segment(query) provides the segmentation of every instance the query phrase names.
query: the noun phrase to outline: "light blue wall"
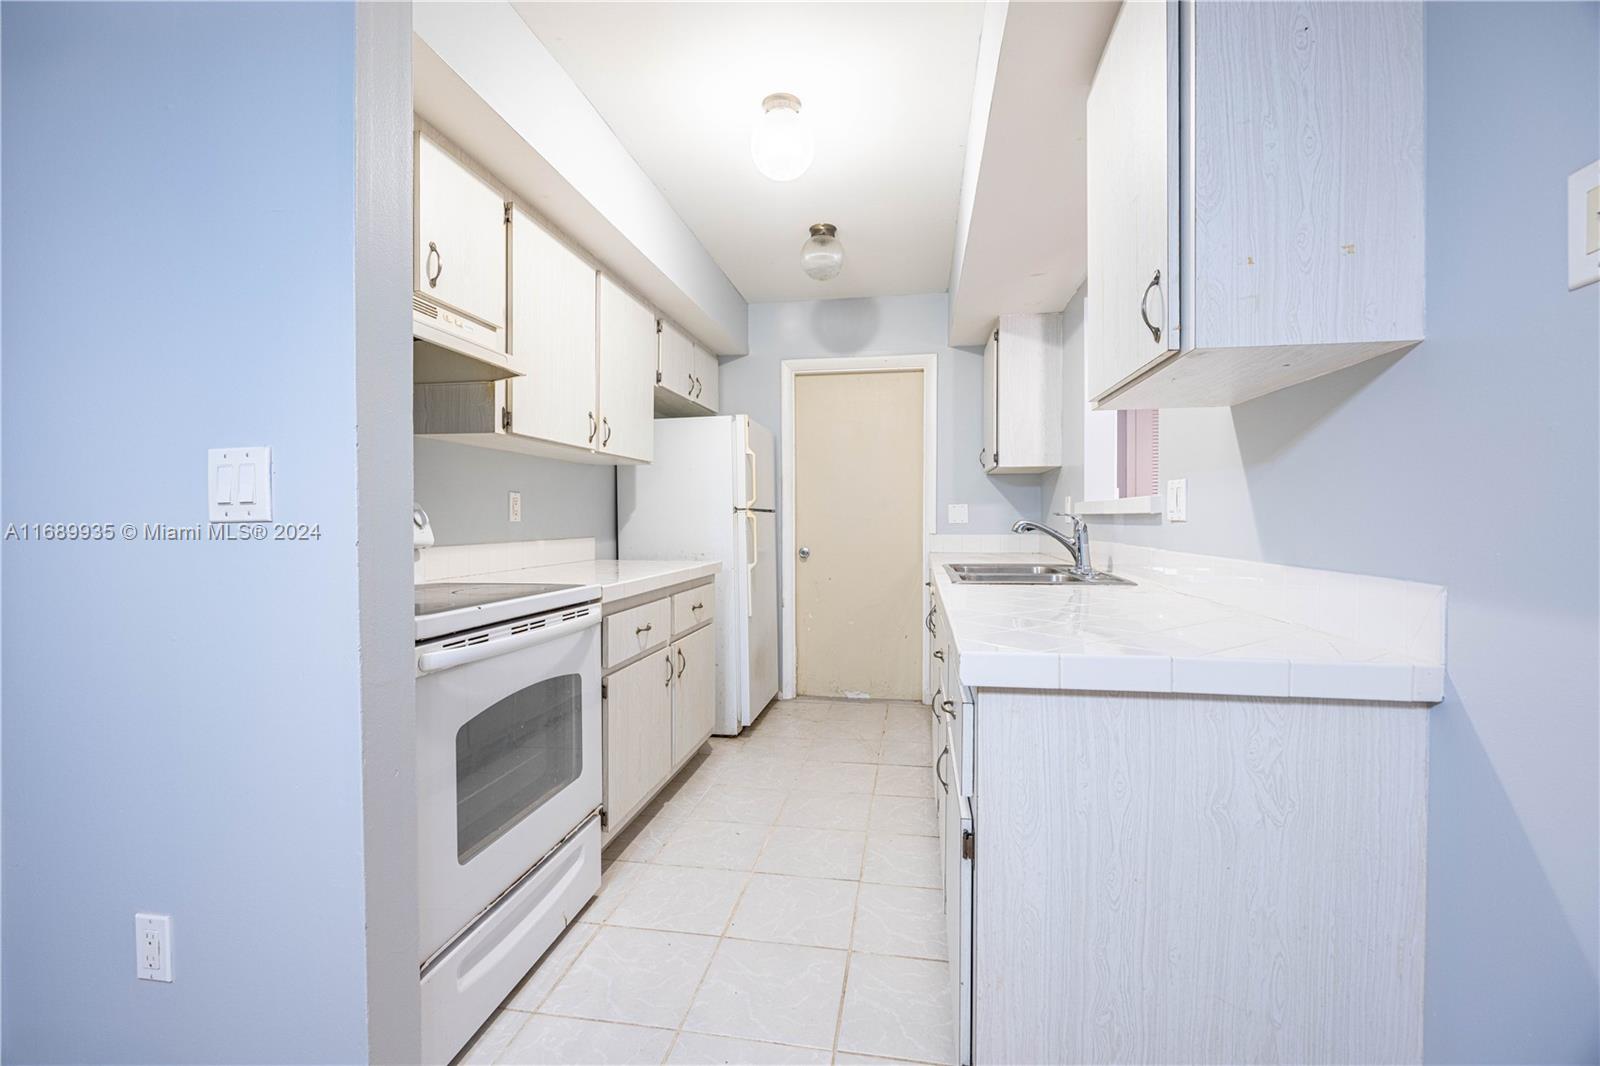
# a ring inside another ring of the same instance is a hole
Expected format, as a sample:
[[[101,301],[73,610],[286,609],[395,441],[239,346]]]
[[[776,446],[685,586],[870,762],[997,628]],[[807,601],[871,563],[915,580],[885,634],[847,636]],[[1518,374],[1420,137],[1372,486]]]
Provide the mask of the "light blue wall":
[[[1600,1061],[1597,1027],[1597,807],[1597,645],[1597,542],[1597,393],[1600,389],[1600,286],[1566,291],[1566,175],[1600,156],[1600,5],[1591,3],[1430,3],[1427,8],[1427,340],[1409,354],[1368,364],[1228,410],[1162,411],[1162,476],[1189,479],[1188,524],[1127,520],[1115,536],[1173,548],[1442,583],[1450,588],[1447,700],[1432,711],[1426,1053],[1430,1063]]]
[[[3,474],[5,522],[204,522],[207,447],[264,443],[274,448],[274,518],[320,525],[321,540],[295,543],[5,543],[3,617],[3,1057],[10,1062],[357,1062],[367,1058],[356,501],[355,128],[356,13],[352,4],[6,4],[3,11]],[[174,984],[134,980],[134,912],[174,916]]]
[[[599,558],[616,558],[615,467],[572,463],[422,438],[415,439],[415,500],[428,512],[438,545],[582,537],[594,537]],[[523,521],[509,522],[508,493],[515,490],[522,494]]]
[[[779,436],[781,404],[781,365],[784,360],[898,354],[933,354],[937,356],[938,399],[937,514],[939,532],[970,533],[1005,532],[1018,517],[1037,514],[1041,497],[1037,475],[990,477],[980,467],[978,457],[982,442],[981,409],[981,350],[947,347],[947,297],[943,293],[892,297],[753,304],[749,311],[750,354],[722,360],[719,382],[721,412],[749,414]],[[947,522],[947,504],[968,503],[969,524],[953,526]]]

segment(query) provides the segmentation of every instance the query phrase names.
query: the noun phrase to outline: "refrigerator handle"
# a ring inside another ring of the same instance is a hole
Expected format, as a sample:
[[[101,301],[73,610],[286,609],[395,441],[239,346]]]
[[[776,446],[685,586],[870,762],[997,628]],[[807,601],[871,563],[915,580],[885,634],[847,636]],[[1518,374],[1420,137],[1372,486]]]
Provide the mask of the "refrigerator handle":
[[[759,547],[759,538],[756,514],[750,511],[744,511],[745,516],[748,522],[749,535],[749,551],[745,577],[747,606],[747,616],[753,619],[754,613],[753,588],[753,576],[756,566]]]
[[[747,435],[745,439],[744,450],[748,477],[747,484],[748,497],[745,504],[745,508],[754,508],[756,504],[758,495],[756,483],[757,472],[756,465],[756,454],[749,444]]]

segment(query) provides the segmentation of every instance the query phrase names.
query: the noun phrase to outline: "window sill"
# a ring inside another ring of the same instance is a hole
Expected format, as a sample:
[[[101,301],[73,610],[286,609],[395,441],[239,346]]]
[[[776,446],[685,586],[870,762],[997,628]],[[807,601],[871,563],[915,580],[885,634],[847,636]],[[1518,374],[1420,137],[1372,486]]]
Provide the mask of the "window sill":
[[[1164,510],[1164,501],[1159,495],[1079,502],[1075,512],[1080,515],[1161,515]]]

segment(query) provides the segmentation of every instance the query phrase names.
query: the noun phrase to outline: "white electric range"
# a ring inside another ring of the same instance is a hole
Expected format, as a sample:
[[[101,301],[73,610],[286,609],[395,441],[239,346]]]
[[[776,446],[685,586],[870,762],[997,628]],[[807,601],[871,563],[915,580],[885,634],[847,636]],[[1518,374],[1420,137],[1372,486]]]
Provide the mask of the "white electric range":
[[[600,588],[593,586],[496,583],[437,583],[416,586],[416,689],[419,819],[420,968],[424,1061],[447,1061],[454,1056],[599,888],[601,843]]]

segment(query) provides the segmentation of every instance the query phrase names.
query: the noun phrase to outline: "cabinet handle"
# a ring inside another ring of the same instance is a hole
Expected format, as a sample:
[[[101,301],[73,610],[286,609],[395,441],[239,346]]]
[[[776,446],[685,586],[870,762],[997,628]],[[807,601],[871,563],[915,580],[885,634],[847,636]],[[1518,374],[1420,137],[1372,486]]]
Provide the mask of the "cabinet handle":
[[[980,468],[987,470],[987,448],[980,449]]]
[[[703,602],[699,602],[692,605],[691,611],[697,611],[703,609],[704,605]]]
[[[674,677],[674,671],[672,661],[672,657],[670,652],[663,658],[667,667],[666,678],[664,686],[670,686]]]
[[[588,442],[593,444],[597,429],[595,415],[591,410],[588,415],[590,430],[589,428]]]
[[[940,707],[949,718],[953,720],[956,716],[953,709],[954,705],[953,701],[946,699],[941,702]]]
[[[678,665],[677,677],[681,679],[683,675],[685,666],[685,658],[681,649],[677,649]]]
[[[1147,314],[1147,303],[1150,292],[1159,286],[1161,278],[1160,270],[1156,270],[1141,298],[1140,311],[1144,324],[1150,331],[1154,342],[1159,343],[1161,340],[1162,332],[1159,326],[1152,324]]]
[[[653,624],[647,623],[636,628],[636,635],[643,634],[649,632],[653,629]]]
[[[942,699],[942,687],[936,690],[931,701],[931,709],[937,719],[940,706]]]
[[[935,617],[935,609],[930,609],[925,620],[925,627],[930,634],[937,635],[934,619]]]
[[[949,792],[949,782],[945,777],[942,770],[943,762],[950,754],[950,750],[948,745],[946,745],[936,760],[935,767],[936,775],[944,791]]]
[[[934,658],[942,662],[945,660],[945,656],[942,650],[936,650],[932,653]]]
[[[602,447],[608,446],[612,431],[609,425],[608,417],[603,417],[602,422],[604,429],[602,440]]]
[[[442,255],[438,250],[435,242],[429,241],[429,249],[425,261],[425,271],[430,289],[436,286],[442,274]]]

